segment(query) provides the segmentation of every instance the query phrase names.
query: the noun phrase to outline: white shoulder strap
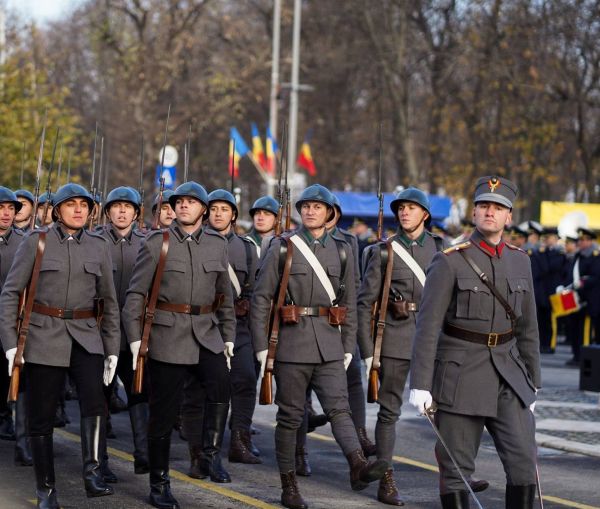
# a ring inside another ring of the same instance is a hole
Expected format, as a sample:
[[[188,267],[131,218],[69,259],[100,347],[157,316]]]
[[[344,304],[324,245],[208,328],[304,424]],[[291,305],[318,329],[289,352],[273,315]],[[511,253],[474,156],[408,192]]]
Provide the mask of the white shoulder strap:
[[[303,255],[315,272],[321,284],[327,293],[332,304],[336,300],[336,295],[332,285],[322,265],[306,243],[296,234],[290,237],[290,239]]]
[[[424,272],[416,261],[405,248],[402,247],[396,240],[392,241],[392,246],[393,250],[404,262],[412,271],[422,286],[424,287],[426,277]]]
[[[230,278],[232,284],[235,290],[236,294],[236,298],[239,298],[241,294],[241,286],[236,274],[233,268],[232,268],[231,264],[228,263],[228,271]]]

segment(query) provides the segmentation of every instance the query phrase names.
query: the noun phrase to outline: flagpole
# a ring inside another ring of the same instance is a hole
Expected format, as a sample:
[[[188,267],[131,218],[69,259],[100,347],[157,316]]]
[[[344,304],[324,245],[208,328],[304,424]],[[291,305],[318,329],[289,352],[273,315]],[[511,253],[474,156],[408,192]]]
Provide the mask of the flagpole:
[[[270,95],[269,128],[274,137],[277,132],[278,116],[278,111],[277,98],[279,90],[279,71],[280,49],[281,15],[281,0],[274,0],[273,21],[272,58],[271,86]],[[275,184],[274,178],[267,181],[267,194],[272,197]]]
[[[297,132],[298,102],[299,80],[300,46],[301,6],[301,0],[294,0],[293,40],[292,57],[291,91],[290,96],[289,127],[287,169],[289,176],[289,180],[293,186],[296,166],[297,148]]]

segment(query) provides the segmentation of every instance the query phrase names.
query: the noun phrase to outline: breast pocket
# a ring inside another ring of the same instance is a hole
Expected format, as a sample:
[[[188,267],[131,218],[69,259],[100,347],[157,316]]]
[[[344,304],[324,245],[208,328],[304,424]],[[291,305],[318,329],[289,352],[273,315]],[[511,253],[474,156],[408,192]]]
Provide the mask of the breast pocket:
[[[456,318],[482,320],[489,319],[492,310],[491,293],[487,286],[478,279],[470,278],[457,278]]]
[[[441,404],[452,405],[455,399],[457,390],[461,375],[461,366],[463,363],[467,352],[466,349],[446,349],[438,351],[435,361],[434,374],[432,393],[433,400]]]
[[[100,263],[96,262],[84,262],[84,273],[86,274],[86,278],[90,284],[93,283],[95,284],[96,280],[102,276],[102,273]]]
[[[528,280],[523,278],[508,279],[509,295],[508,302],[516,314],[517,318],[522,316],[522,309],[523,301],[526,296],[526,292],[530,292],[530,288]]]
[[[209,260],[204,262],[203,262],[202,266],[207,279],[209,284],[213,285],[216,284],[219,273],[226,272],[226,268],[220,260]]]

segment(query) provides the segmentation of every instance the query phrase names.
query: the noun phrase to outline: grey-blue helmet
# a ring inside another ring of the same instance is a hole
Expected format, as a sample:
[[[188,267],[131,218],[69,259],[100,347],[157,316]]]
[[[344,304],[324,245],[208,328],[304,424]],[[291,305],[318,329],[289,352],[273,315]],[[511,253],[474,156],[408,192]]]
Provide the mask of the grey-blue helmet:
[[[337,209],[340,216],[342,215],[342,210],[341,203],[337,195],[333,194],[332,193],[333,199],[333,204],[336,209]]]
[[[73,183],[67,183],[58,189],[52,198],[51,203],[54,207],[52,213],[52,217],[55,222],[58,218],[56,211],[59,205],[68,200],[76,198],[84,198],[88,204],[90,214],[92,212],[94,205],[94,200],[91,194],[81,185]]]
[[[174,211],[175,209],[175,205],[178,198],[186,196],[195,198],[203,203],[208,208],[208,194],[203,186],[193,181],[189,181],[184,183],[177,187],[173,193],[169,198],[169,202]]]
[[[35,199],[33,195],[30,191],[24,189],[20,189],[14,192],[17,198],[21,197],[27,199],[33,205],[35,201]]]
[[[279,209],[279,202],[271,196],[264,196],[257,199],[254,203],[252,207],[249,211],[250,216],[253,217],[255,213],[259,210],[264,210],[269,212],[277,216]]]
[[[40,195],[38,201],[38,205],[43,205],[47,202],[49,201],[49,204],[53,206],[54,202],[55,193],[50,193],[49,197],[47,192],[44,192],[44,193]]]
[[[211,202],[220,201],[225,202],[232,206],[234,213],[233,221],[237,218],[238,210],[237,203],[234,196],[228,191],[223,189],[217,189],[209,193],[208,197],[209,207]]]
[[[141,201],[139,193],[131,187],[121,186],[110,191],[106,198],[103,208],[105,214],[109,209],[112,204],[116,202],[127,202],[132,204],[135,208],[139,215],[141,203]]]
[[[174,194],[174,190],[164,190],[163,193],[163,204],[170,204],[169,200],[172,195]],[[152,214],[155,214],[158,203],[159,196],[158,193],[153,202],[153,204],[151,210],[152,210]]]
[[[330,190],[319,184],[313,184],[304,190],[295,205],[296,209],[300,213],[303,202],[314,201],[323,203],[332,209],[334,205],[334,197]]]
[[[426,194],[420,189],[413,187],[409,187],[399,192],[390,204],[390,208],[396,218],[397,218],[398,209],[401,202],[410,202],[415,203],[422,207],[429,215],[429,217],[424,224],[428,225],[431,221],[431,209],[429,200]]]
[[[16,212],[18,213],[22,206],[21,202],[19,202],[15,193],[10,189],[4,186],[0,186],[0,203],[13,203]]]

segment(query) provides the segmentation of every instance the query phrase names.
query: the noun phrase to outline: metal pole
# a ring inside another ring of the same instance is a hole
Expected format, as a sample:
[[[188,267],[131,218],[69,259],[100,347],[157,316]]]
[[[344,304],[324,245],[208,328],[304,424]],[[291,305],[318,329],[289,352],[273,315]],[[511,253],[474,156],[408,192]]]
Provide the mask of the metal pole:
[[[287,169],[289,173],[289,180],[293,185],[296,164],[297,148],[297,128],[298,106],[299,75],[300,53],[301,2],[301,0],[294,0],[293,40],[292,57],[291,91],[290,98],[289,127]]]
[[[279,71],[280,49],[281,15],[281,0],[274,0],[273,20],[272,59],[271,85],[270,98],[269,125],[271,132],[275,137],[277,133],[278,117],[277,97],[279,88]]]

